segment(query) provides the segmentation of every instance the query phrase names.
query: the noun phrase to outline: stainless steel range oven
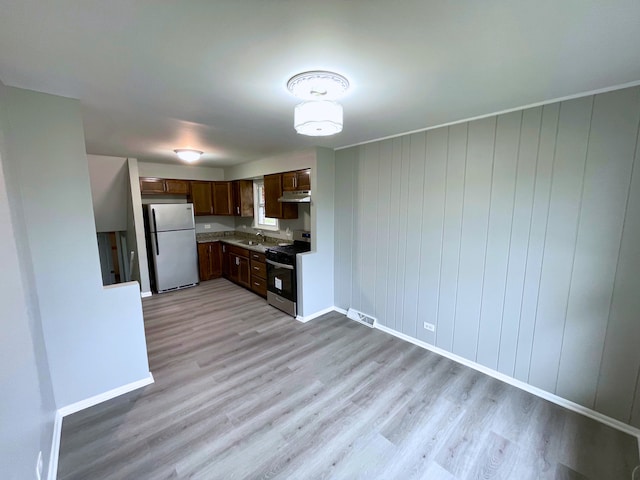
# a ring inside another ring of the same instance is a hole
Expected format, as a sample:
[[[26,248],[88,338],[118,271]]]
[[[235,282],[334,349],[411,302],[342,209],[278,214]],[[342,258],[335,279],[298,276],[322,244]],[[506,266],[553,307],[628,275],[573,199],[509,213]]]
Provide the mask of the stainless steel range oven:
[[[269,304],[295,317],[297,314],[297,287],[296,254],[310,251],[310,233],[306,231],[294,231],[294,243],[291,245],[272,247],[268,248],[265,253],[267,270],[267,300]]]

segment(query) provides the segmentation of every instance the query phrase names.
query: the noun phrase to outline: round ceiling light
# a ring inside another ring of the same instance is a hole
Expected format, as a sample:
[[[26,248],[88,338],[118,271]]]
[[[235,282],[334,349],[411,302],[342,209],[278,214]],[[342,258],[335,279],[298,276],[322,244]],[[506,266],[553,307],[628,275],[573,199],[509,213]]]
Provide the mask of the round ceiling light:
[[[300,134],[310,136],[328,136],[336,134],[342,131],[343,125],[343,109],[341,105],[332,101],[307,101],[296,106],[294,112],[294,129]]]
[[[297,97],[306,100],[334,100],[342,96],[349,87],[349,82],[345,77],[336,73],[325,71],[308,71],[296,75],[290,78],[287,83],[287,87],[290,92]]]
[[[200,159],[203,152],[198,150],[192,149],[177,149],[173,151],[178,155],[181,160],[188,162],[194,162]]]

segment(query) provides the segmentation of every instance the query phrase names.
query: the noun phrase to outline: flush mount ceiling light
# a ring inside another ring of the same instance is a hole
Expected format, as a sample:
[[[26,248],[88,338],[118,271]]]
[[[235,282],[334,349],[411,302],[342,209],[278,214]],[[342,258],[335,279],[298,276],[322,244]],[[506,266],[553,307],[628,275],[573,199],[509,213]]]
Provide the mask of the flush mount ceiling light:
[[[200,159],[200,156],[204,153],[198,150],[192,149],[177,149],[173,151],[178,155],[181,160],[188,162],[194,162]]]
[[[342,131],[343,123],[343,108],[335,100],[343,95],[349,87],[349,81],[344,77],[336,73],[324,71],[309,71],[293,76],[287,83],[288,90],[297,97],[306,100],[295,107],[294,116],[294,126],[298,134],[310,136],[327,136],[336,134]]]
[[[343,109],[341,105],[332,101],[307,101],[296,106],[294,112],[294,127],[299,134],[310,136],[328,136],[336,134],[342,131],[343,121]]]

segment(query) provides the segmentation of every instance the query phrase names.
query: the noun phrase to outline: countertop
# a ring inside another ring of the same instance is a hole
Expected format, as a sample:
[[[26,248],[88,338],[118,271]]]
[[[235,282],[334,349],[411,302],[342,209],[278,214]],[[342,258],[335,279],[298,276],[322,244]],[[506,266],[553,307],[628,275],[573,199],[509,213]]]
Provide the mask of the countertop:
[[[265,252],[266,248],[273,247],[280,245],[285,245],[293,243],[291,242],[286,242],[278,241],[275,239],[267,237],[267,240],[263,243],[258,243],[258,241],[253,239],[253,235],[245,237],[239,235],[235,236],[224,235],[224,236],[213,234],[197,234],[197,243],[207,243],[219,241],[232,245],[234,245],[261,253]],[[247,242],[254,242],[250,244]]]

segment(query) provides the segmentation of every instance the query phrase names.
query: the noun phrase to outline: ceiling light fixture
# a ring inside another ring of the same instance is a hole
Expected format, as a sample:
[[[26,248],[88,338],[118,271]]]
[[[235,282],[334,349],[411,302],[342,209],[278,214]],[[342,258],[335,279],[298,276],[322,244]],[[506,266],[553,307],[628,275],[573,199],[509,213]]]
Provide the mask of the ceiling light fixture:
[[[299,134],[310,136],[328,136],[336,134],[342,131],[343,121],[343,110],[342,105],[332,101],[308,101],[297,105],[294,110],[294,127]]]
[[[200,159],[203,152],[198,150],[192,149],[177,149],[173,151],[178,155],[181,160],[188,162],[194,162]]]
[[[343,123],[343,107],[335,100],[343,95],[349,87],[349,82],[345,77],[336,73],[325,71],[311,71],[298,74],[290,78],[287,84],[288,90],[297,97],[306,100],[294,108],[294,127],[299,134],[311,136],[327,136],[336,134],[342,131]]]

